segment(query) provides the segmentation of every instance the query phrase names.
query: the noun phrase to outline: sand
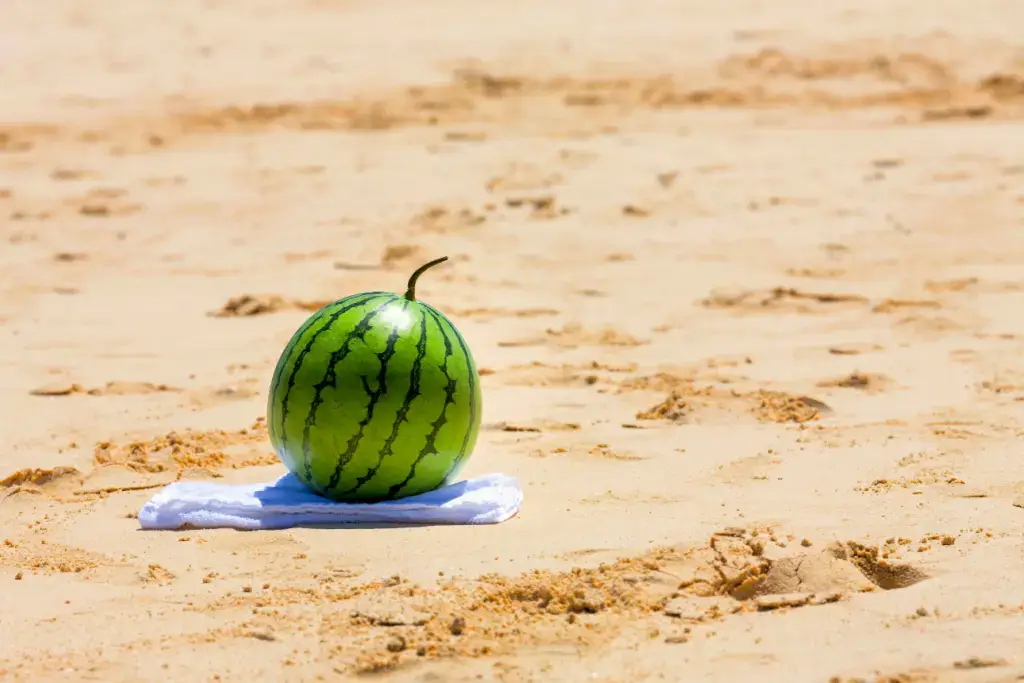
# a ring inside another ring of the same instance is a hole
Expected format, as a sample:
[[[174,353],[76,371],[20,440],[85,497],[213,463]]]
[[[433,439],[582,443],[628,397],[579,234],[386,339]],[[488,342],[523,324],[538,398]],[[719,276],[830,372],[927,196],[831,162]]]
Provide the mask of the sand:
[[[0,22],[0,350],[4,380],[0,395],[0,678],[7,680],[339,680],[372,672],[387,681],[1012,681],[1024,676],[1024,363],[1024,6],[1014,0],[966,2],[598,2],[361,0],[116,2],[6,0]],[[485,424],[465,475],[502,471],[522,481],[526,502],[519,516],[499,526],[329,530],[141,532],[135,514],[156,489],[178,478],[257,483],[282,474],[262,421],[271,370],[290,335],[316,306],[361,290],[402,290],[413,267],[443,254],[452,260],[419,281],[419,296],[444,311],[466,336],[481,368]]]

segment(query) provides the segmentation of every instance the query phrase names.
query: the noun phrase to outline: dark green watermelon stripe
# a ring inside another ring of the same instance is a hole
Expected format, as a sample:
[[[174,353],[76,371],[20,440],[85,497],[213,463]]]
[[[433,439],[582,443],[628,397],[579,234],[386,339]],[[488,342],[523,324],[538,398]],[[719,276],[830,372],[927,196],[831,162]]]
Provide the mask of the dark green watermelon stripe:
[[[322,393],[326,388],[335,386],[337,375],[337,366],[350,353],[352,341],[357,340],[363,341],[375,317],[398,297],[393,294],[388,294],[385,301],[366,314],[347,336],[339,348],[331,353],[327,363],[327,369],[320,381],[313,385],[314,395],[309,406],[304,427],[302,446],[304,467],[309,481],[313,480],[310,452],[311,447],[310,434],[316,423],[316,414],[323,401]],[[336,478],[332,476],[332,486],[336,486],[337,482]],[[350,450],[355,451],[350,440]],[[368,299],[360,306],[369,303]],[[398,334],[392,333],[396,340]]]
[[[427,456],[436,453],[435,440],[441,429],[447,422],[447,409],[454,401],[458,381],[449,375],[448,365],[449,359],[453,354],[452,344],[439,319],[428,309],[427,312],[437,326],[445,346],[444,363],[439,367],[447,380],[445,391],[445,399],[438,418],[433,422],[423,447],[410,467],[409,472],[404,479],[390,488],[387,494],[387,498],[392,498],[415,477],[417,467]]]
[[[337,487],[344,468],[355,454],[367,425],[372,421],[376,405],[387,389],[386,375],[388,363],[393,356],[400,333],[400,325],[395,322],[388,337],[384,351],[374,354],[379,358],[380,366],[378,373],[376,390],[371,390],[365,375],[360,377],[364,390],[370,398],[364,417],[359,423],[358,431],[348,440],[345,452],[341,454],[325,488],[325,492]],[[357,338],[362,341],[369,330],[372,320],[381,310],[390,306],[399,297],[394,296],[365,317],[356,327],[346,340],[344,353],[339,356],[336,361],[333,353],[329,363],[329,368],[324,381],[330,376],[330,386],[334,385],[336,364],[348,354],[350,341]],[[310,462],[307,457],[307,469]],[[320,385],[316,385],[318,392]]]
[[[290,368],[291,361],[298,347],[297,343],[293,343],[288,350],[287,358],[280,359],[278,363],[271,381],[270,397],[277,396],[286,371]],[[339,302],[333,302],[314,314],[309,316],[303,324],[292,336],[292,341],[297,342],[312,326],[318,322],[323,322],[325,313],[333,307],[337,306]],[[274,428],[274,424],[270,424],[270,429]]]
[[[291,371],[286,389],[281,401],[281,418],[280,439],[283,443],[286,439],[286,424],[290,395],[294,387],[297,374],[303,362],[315,344],[320,335],[329,330],[335,321],[350,310],[364,305],[382,296],[394,296],[384,292],[369,292],[362,295],[355,301],[348,303],[332,313],[324,325],[313,334],[299,353],[291,367]],[[312,315],[310,325],[317,320],[323,319]],[[300,337],[295,336],[296,347]]]
[[[416,346],[417,352],[410,373],[410,382],[403,403],[397,411],[391,430],[380,451],[377,462],[369,468],[366,474],[359,478],[352,487],[339,493],[346,495],[355,492],[375,476],[387,457],[393,455],[393,444],[397,439],[403,423],[407,422],[407,415],[413,403],[420,393],[420,386],[422,363],[426,355],[427,347],[427,322],[425,316],[421,316],[420,325],[420,336]],[[402,308],[406,311],[408,304],[408,300]]]
[[[370,398],[364,417],[359,423],[358,431],[350,438],[345,451],[340,457],[324,491],[328,491],[337,487],[344,468],[354,456],[364,433],[365,428],[373,419],[375,408],[380,399],[387,391],[387,379],[386,375],[388,363],[395,353],[395,348],[400,335],[400,325],[396,323],[389,334],[385,348],[382,352],[374,354],[378,357],[380,366],[378,371],[376,391],[371,389],[365,375],[360,377],[364,390]],[[348,493],[361,486],[363,482],[357,482],[357,486],[342,493]],[[403,311],[407,310],[409,301],[405,300],[402,307]],[[372,477],[372,473],[366,480]]]
[[[477,403],[477,390],[475,378],[476,373],[472,357],[461,335],[453,328],[452,330],[463,354],[467,370],[467,377],[470,408],[469,412],[471,417],[467,426],[459,456],[455,458],[445,474],[444,481],[456,470],[468,455],[467,448],[473,429],[474,420],[472,418],[476,411]],[[428,304],[424,304],[441,327],[441,320],[437,317],[441,314]]]

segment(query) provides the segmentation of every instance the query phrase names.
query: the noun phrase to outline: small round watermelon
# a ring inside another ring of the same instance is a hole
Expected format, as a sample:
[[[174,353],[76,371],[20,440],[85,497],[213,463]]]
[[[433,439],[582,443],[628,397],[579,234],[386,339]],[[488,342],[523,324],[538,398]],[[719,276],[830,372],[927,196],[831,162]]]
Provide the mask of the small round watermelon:
[[[446,256],[423,265],[411,275],[404,296],[388,292],[365,292],[340,299],[314,312],[294,334],[280,356],[270,385],[267,419],[271,443],[284,465],[312,490],[334,501],[367,502],[398,499],[433,490],[455,480],[473,451],[479,431],[482,407],[479,374],[467,343],[455,326],[437,309],[415,298],[416,281],[425,270],[446,260]]]

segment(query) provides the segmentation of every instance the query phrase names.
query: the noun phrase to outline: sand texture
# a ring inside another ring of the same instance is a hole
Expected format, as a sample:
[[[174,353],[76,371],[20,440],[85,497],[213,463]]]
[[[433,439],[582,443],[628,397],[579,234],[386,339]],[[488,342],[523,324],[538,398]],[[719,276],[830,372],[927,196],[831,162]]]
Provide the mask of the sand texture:
[[[178,0],[3,0],[0,24],[0,681],[315,681],[362,677],[407,682],[505,681],[1010,682],[1024,678],[1024,10],[1021,0],[773,2],[462,0]],[[526,503],[518,517],[494,527],[142,532],[135,515],[156,489],[177,479],[260,482],[282,474],[263,422],[272,367],[293,331],[320,305],[363,290],[403,291],[411,269],[442,254],[451,260],[419,280],[418,296],[445,312],[466,337],[481,369],[484,403],[482,434],[464,475],[504,472],[523,482]]]

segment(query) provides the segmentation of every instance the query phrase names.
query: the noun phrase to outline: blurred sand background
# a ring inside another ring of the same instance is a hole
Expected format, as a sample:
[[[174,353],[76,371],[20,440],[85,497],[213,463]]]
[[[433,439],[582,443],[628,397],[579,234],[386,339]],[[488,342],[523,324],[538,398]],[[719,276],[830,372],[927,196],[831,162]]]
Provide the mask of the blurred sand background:
[[[141,1],[5,0],[0,9],[0,363],[0,679],[125,681],[332,680],[373,673],[387,681],[1014,681],[1024,676],[1024,316],[1024,6],[1018,0],[777,2],[457,0]],[[317,305],[366,289],[402,290],[413,267],[445,253],[453,260],[420,280],[420,296],[445,312],[465,334],[483,371],[485,428],[465,475],[499,471],[518,476],[527,496],[521,515],[503,525],[474,528],[140,532],[134,515],[156,488],[180,478],[262,482],[282,473],[261,422],[272,365],[292,332]]]

